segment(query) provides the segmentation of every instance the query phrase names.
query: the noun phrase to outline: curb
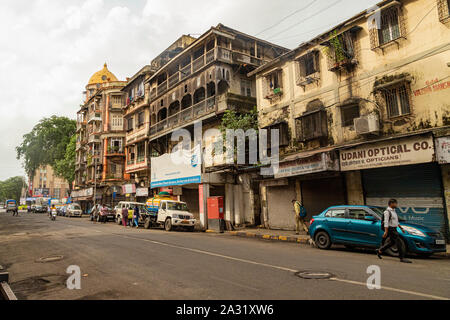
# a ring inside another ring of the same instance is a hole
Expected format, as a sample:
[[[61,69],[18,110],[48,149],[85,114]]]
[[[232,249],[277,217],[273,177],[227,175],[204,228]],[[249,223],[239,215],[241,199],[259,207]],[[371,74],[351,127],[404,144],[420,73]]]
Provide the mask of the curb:
[[[309,244],[309,242],[310,238],[304,238],[293,236],[282,236],[266,234],[261,234],[250,232],[235,231],[225,232],[230,235],[234,236],[258,239],[273,241],[291,242],[296,243],[305,244]]]

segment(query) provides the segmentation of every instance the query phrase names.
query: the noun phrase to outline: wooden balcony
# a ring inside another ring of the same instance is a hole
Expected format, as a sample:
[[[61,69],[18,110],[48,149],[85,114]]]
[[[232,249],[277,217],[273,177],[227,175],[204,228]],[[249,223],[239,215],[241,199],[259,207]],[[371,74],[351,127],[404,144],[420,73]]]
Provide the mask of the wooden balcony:
[[[208,114],[216,112],[216,98],[217,97],[213,96],[206,99],[171,116],[157,123],[150,127],[150,136],[156,135],[169,130],[172,130],[182,125],[188,124],[188,123],[198,119]]]
[[[180,70],[173,74],[166,80],[158,85],[156,91],[152,91],[150,95],[150,100],[153,100],[176,86],[180,82],[186,79],[194,73],[199,71],[210,64],[216,61],[221,61],[227,63],[252,65],[253,66],[258,67],[265,63],[264,60],[239,51],[233,51],[229,49],[221,47],[216,47],[203,54],[187,65],[181,68]]]

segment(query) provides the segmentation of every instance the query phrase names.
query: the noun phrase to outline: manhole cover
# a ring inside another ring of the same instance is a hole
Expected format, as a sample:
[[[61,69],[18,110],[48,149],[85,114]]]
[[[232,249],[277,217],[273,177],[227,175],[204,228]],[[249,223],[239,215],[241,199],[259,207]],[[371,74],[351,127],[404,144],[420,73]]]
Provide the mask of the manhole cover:
[[[328,272],[318,271],[299,271],[301,272],[297,272],[296,275],[297,276],[304,279],[329,279],[333,277],[334,275]]]
[[[58,261],[63,259],[63,256],[61,255],[54,255],[56,256],[42,257],[35,261],[37,262],[44,263],[45,263]]]

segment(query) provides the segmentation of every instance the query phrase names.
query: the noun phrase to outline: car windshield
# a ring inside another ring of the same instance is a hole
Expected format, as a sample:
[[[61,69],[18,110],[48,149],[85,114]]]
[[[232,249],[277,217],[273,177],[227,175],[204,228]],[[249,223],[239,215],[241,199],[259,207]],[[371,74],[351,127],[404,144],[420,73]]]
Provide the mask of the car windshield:
[[[72,209],[79,210],[80,208],[80,206],[76,204],[74,204],[73,206],[72,204]]]
[[[187,205],[185,203],[173,202],[167,202],[167,209],[169,210],[184,211],[188,211]]]
[[[15,207],[15,203],[11,202],[10,202],[6,205],[9,207]]]

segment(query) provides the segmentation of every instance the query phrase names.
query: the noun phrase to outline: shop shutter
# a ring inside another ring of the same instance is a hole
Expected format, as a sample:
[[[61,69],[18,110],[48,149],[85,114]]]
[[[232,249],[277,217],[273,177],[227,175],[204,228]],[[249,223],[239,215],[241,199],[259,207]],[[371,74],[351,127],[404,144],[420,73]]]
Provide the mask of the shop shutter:
[[[307,212],[307,219],[319,214],[330,206],[342,205],[346,204],[345,184],[343,179],[340,175],[339,177],[328,178],[309,180],[301,181],[302,202]]]
[[[363,185],[367,204],[383,207],[386,207],[389,199],[394,198],[398,200],[399,204],[399,215],[409,222],[423,225],[447,234],[443,195],[439,166],[436,164],[420,164],[422,165],[402,166],[374,169],[362,171]]]
[[[292,200],[296,198],[295,185],[295,181],[289,181],[289,185],[283,186],[271,186],[267,188],[268,221],[269,227],[272,229],[295,230],[295,217],[293,209]]]

